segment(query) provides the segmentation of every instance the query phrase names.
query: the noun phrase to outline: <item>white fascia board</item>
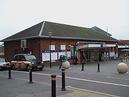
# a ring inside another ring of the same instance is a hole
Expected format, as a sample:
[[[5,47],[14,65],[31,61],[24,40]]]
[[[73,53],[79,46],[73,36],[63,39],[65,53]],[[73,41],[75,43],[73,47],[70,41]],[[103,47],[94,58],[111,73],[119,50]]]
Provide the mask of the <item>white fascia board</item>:
[[[129,48],[129,46],[125,45],[119,45],[118,48]]]
[[[101,44],[88,44],[88,47],[101,47]]]
[[[104,44],[103,47],[116,47],[116,44]]]

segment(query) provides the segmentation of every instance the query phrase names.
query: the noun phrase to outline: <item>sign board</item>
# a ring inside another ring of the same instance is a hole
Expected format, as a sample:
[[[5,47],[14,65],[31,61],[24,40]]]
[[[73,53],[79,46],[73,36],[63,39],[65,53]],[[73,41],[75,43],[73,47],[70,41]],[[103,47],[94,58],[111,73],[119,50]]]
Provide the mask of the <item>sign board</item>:
[[[50,59],[50,53],[42,53],[42,61],[49,61]]]
[[[50,53],[42,53],[42,61],[50,61]],[[51,59],[52,61],[57,60],[57,52],[51,52]]]
[[[57,52],[52,52],[51,55],[51,60],[54,60],[52,61],[57,60]]]
[[[60,52],[51,52],[51,60],[54,61],[59,59],[61,55],[64,55],[68,57],[69,59],[71,56],[71,52],[69,51],[64,51]],[[50,61],[50,53],[48,52],[43,52],[42,55],[42,61]]]

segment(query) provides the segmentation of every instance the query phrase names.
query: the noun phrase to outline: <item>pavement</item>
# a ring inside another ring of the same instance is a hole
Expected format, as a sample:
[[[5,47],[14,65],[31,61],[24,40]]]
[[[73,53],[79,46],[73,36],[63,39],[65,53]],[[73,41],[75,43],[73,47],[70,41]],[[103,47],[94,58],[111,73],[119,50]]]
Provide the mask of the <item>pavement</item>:
[[[32,81],[34,82],[30,84],[27,79],[20,78],[14,77],[12,79],[8,79],[8,71],[0,71],[0,97],[51,97],[51,85],[49,81],[49,83],[40,81]],[[83,78],[83,74],[87,73],[92,74],[101,75],[101,77],[107,75],[111,77],[115,77],[120,78],[129,79],[129,78],[128,74],[123,76],[124,75],[118,75],[116,68],[118,62],[120,61],[110,61],[109,63],[107,62],[101,62],[100,73],[96,73],[97,71],[97,66],[95,64],[97,63],[91,64],[86,64],[85,66],[85,70],[83,71],[81,71],[81,66],[79,65],[72,65],[70,69],[71,70],[67,70],[67,75],[76,76],[81,73],[81,74]],[[56,91],[57,93],[57,97],[120,97],[118,96],[112,95],[100,92],[93,91],[85,89],[78,88],[70,86],[66,86],[66,91],[61,91],[61,86],[57,84]],[[47,67],[42,71],[38,72],[38,73],[42,72],[47,74],[58,73],[57,68],[59,67],[52,67],[52,69],[51,69]],[[112,67],[108,65],[107,64],[107,63],[111,65],[112,65]],[[113,65],[114,64],[116,65]]]
[[[51,86],[48,84],[43,83],[39,82],[34,82],[30,84],[27,80],[14,78],[10,79],[4,77],[0,75],[0,95],[1,95],[0,97],[51,97]],[[66,87],[66,91],[61,91],[61,87],[58,87],[57,85],[57,97],[117,97],[119,96],[115,96],[103,93],[92,91],[89,90],[76,88],[69,86]]]

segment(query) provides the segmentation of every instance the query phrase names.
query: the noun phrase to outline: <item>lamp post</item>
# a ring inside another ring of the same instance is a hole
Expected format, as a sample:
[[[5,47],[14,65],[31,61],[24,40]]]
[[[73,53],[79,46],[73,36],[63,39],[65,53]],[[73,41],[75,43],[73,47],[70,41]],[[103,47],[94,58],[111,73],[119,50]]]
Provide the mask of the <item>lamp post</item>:
[[[50,69],[51,67],[51,40],[52,32],[48,32],[49,34],[49,46],[50,58]]]
[[[96,71],[100,72],[100,62],[101,56],[100,49],[98,49],[98,70]]]

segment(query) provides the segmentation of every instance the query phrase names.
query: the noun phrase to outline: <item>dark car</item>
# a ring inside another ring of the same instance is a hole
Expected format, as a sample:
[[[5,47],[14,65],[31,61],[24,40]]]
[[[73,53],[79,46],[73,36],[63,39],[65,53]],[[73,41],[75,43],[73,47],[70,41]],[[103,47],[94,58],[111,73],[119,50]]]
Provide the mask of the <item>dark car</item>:
[[[9,62],[6,62],[4,58],[0,58],[0,70],[4,70],[8,68],[7,67],[9,64]]]
[[[31,65],[33,70],[35,69],[35,70],[39,69],[37,70],[41,70],[45,67],[44,66],[43,62],[38,61],[34,55],[28,54],[17,54],[14,56],[14,60],[12,61],[11,62],[12,69],[21,70],[28,70],[30,67]]]

